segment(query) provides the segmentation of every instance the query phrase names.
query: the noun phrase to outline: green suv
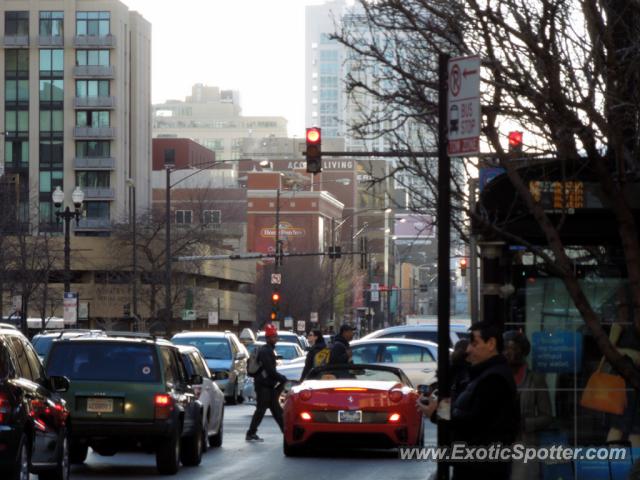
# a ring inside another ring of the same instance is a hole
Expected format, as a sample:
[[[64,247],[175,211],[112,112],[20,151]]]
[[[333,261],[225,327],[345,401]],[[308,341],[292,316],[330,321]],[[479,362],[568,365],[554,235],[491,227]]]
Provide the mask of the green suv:
[[[64,376],[72,380],[72,386],[64,395],[70,414],[70,462],[84,463],[89,446],[98,454],[110,456],[119,451],[143,451],[156,454],[156,465],[161,474],[176,474],[180,464],[191,466],[200,464],[206,433],[203,428],[202,405],[197,399],[193,386],[202,383],[202,378],[195,374],[189,379],[178,348],[168,341],[142,336],[79,337],[59,340],[54,343],[47,357],[46,368],[49,375]]]

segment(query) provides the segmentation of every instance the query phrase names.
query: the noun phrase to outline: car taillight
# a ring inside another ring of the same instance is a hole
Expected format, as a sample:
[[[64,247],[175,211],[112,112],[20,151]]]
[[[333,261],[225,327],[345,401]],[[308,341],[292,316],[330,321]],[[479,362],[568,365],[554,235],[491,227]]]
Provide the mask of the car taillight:
[[[155,411],[155,418],[159,420],[168,419],[173,409],[173,402],[171,396],[167,394],[157,394],[154,399]]]
[[[306,401],[310,400],[312,395],[312,391],[309,389],[305,390],[302,390],[299,395],[300,399],[304,401]]]
[[[10,413],[11,407],[9,401],[8,395],[6,393],[0,392],[0,424],[5,423],[8,419]]]
[[[393,414],[389,415],[388,421],[391,423],[396,423],[400,421],[401,417],[402,416],[398,413],[391,413]]]
[[[401,401],[403,397],[403,392],[400,390],[391,390],[389,393],[389,398],[392,402],[397,403]]]
[[[311,421],[312,419],[312,415],[308,412],[305,411],[300,413],[300,418],[304,421]]]
[[[340,388],[335,388],[334,391],[345,392],[365,392],[369,389],[366,388],[358,387],[338,387]]]

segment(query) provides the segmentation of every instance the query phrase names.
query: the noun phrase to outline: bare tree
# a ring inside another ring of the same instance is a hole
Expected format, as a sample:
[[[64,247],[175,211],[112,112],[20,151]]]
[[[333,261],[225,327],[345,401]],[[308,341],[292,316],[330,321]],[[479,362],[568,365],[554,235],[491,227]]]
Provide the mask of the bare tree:
[[[347,88],[352,103],[362,115],[351,125],[353,134],[368,138],[384,137],[391,148],[433,152],[437,146],[437,62],[440,52],[456,55],[479,54],[482,59],[483,132],[495,165],[504,168],[513,193],[505,206],[468,211],[466,181],[470,170],[482,165],[470,160],[453,165],[453,187],[455,226],[463,237],[469,229],[464,220],[469,217],[490,235],[523,245],[543,261],[549,273],[561,279],[574,304],[603,354],[636,388],[640,388],[640,374],[608,341],[601,316],[590,302],[577,276],[576,260],[562,236],[568,217],[567,201],[551,213],[529,184],[533,174],[544,180],[543,160],[558,167],[564,198],[571,196],[570,183],[588,171],[599,188],[596,193],[603,207],[614,220],[633,303],[635,328],[640,331],[640,252],[637,222],[630,193],[640,168],[638,124],[640,107],[640,48],[640,4],[633,2],[546,0],[536,2],[505,0],[500,2],[409,0],[360,1],[359,6],[346,20],[335,38],[349,48]],[[393,176],[405,172],[423,183],[410,186],[418,200],[416,210],[432,210],[436,183],[429,159],[415,157],[398,160]],[[505,149],[504,125],[514,125],[533,140],[520,162]],[[536,221],[541,241],[529,241],[510,227],[525,214]],[[602,245],[588,260],[596,262],[610,255],[609,245]],[[364,99],[373,99],[374,108],[364,108]]]

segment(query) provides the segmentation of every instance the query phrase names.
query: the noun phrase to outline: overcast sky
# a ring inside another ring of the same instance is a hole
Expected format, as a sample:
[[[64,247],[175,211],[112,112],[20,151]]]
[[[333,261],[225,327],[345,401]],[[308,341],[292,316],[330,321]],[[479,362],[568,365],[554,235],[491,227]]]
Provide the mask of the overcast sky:
[[[168,99],[182,99],[190,93],[192,84],[202,83],[227,89],[239,90],[243,115],[263,115],[284,116],[288,121],[289,136],[302,136],[304,131],[304,65],[305,5],[322,4],[323,0],[181,0],[177,1],[155,0],[121,0],[132,9],[139,11],[153,26],[153,63],[152,98],[154,103],[160,103]]]

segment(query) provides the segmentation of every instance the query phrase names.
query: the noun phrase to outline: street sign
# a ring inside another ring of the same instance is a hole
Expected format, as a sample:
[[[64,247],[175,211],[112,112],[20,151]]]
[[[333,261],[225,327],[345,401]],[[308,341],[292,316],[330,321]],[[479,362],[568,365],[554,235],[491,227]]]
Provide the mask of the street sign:
[[[448,65],[448,100],[447,104],[448,120],[447,126],[448,132],[448,155],[453,156],[468,156],[480,154],[479,141],[481,124],[480,105],[480,56],[470,56],[468,57],[458,57],[450,59]]]
[[[285,328],[293,328],[293,321],[294,321],[293,317],[289,316],[286,316],[284,320],[284,324]]]
[[[303,320],[298,320],[297,325],[297,331],[300,332],[304,332],[306,329],[306,322]]]
[[[271,285],[281,285],[282,276],[281,275],[283,274],[277,273],[272,273],[271,276]]]
[[[218,325],[219,321],[219,315],[217,311],[209,311],[208,314],[208,325]]]
[[[74,292],[65,292],[63,298],[63,309],[64,325],[75,325],[77,322],[77,316],[78,294]]]
[[[183,310],[182,311],[182,320],[185,321],[195,321],[197,317],[196,312],[197,311],[189,309],[185,309]]]
[[[318,312],[310,312],[310,322],[313,323],[318,323]]]
[[[370,286],[370,301],[373,302],[379,302],[379,284],[377,283],[371,283]]]

